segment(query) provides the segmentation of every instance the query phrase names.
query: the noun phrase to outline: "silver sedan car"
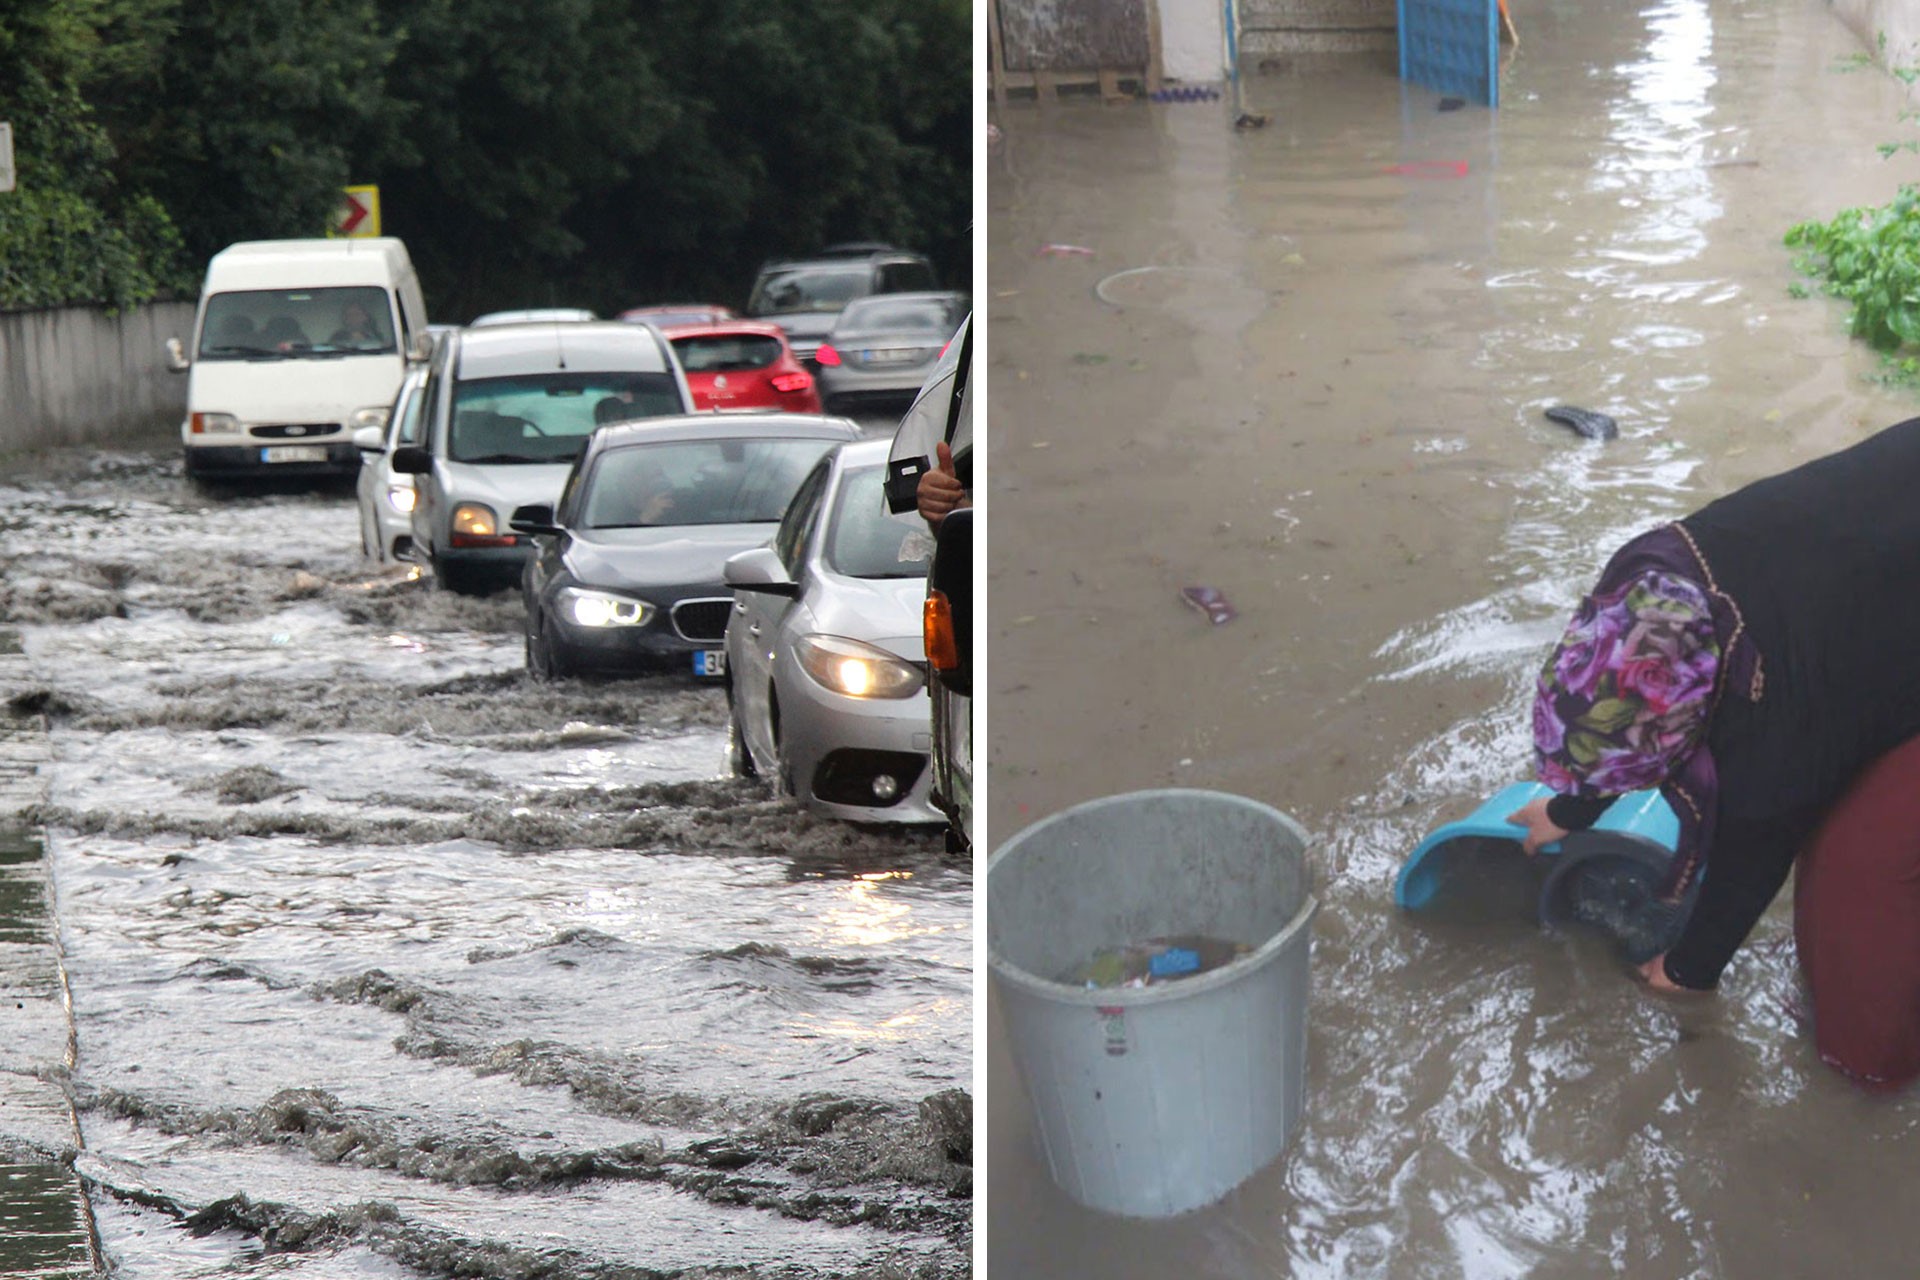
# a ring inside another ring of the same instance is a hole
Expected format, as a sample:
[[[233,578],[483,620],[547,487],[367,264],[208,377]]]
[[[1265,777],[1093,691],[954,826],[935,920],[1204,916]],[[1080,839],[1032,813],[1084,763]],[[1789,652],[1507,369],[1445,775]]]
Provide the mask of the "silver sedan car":
[[[394,473],[391,463],[393,449],[417,443],[426,398],[422,392],[427,376],[426,365],[410,365],[391,407],[386,425],[361,427],[354,434],[354,443],[361,453],[362,466],[357,485],[362,552],[379,565],[410,559],[412,534],[411,517],[417,495],[412,477]]]
[[[826,340],[813,356],[818,365],[816,377],[826,413],[857,415],[883,414],[896,419],[910,406],[970,309],[965,294],[949,292],[917,292],[875,295],[850,301],[840,314]]]
[[[882,498],[889,442],[874,439],[841,445],[804,479],[771,544],[737,554],[726,563],[725,579],[736,595],[726,634],[731,764],[737,774],[767,776],[817,812],[858,822],[939,823],[945,819],[929,800],[931,732],[921,619],[931,539],[918,515],[892,516]]]

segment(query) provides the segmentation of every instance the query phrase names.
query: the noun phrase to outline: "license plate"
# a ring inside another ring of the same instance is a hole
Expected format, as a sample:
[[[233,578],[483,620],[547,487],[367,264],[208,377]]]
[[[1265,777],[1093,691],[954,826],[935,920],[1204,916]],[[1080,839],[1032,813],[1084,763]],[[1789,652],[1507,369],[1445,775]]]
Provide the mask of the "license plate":
[[[726,673],[726,650],[706,650],[693,653],[693,669],[696,676],[711,677],[723,677]]]
[[[288,445],[261,447],[261,462],[266,463],[326,462],[327,458],[327,450],[324,446],[314,445]]]
[[[887,348],[883,349],[868,349],[861,352],[862,363],[872,365],[901,364],[915,362],[923,357],[923,350],[919,348]]]

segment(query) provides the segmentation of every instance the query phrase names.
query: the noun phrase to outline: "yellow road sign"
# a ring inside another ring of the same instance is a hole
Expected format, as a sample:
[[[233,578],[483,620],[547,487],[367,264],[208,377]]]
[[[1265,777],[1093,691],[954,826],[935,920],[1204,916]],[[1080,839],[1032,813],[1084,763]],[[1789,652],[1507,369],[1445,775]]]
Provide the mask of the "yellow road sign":
[[[382,234],[378,185],[357,185],[344,188],[344,199],[328,231],[329,238],[348,237],[353,238],[376,237]]]

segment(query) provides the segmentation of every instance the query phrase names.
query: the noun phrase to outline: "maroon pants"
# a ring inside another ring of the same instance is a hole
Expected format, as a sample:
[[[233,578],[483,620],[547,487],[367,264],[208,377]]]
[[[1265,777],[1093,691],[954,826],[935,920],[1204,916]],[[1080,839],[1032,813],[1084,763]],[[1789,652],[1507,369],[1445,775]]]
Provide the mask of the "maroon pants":
[[[1858,779],[1829,814],[1802,855],[1796,868],[1795,929],[1799,960],[1810,990],[1816,1048],[1825,1062],[1873,1089],[1895,1089],[1920,1076],[1920,738],[1889,752]]]

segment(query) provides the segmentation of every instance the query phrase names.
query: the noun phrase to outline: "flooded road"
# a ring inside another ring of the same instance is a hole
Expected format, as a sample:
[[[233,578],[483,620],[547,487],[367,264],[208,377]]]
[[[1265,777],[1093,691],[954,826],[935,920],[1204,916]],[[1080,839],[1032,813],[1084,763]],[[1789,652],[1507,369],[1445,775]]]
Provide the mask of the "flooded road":
[[[46,842],[21,854],[41,933],[52,919],[72,1003],[73,1065],[30,1063],[0,1080],[0,1196],[33,1223],[16,1274],[81,1274],[89,1242],[115,1275],[952,1277],[971,1270],[970,875],[944,857],[938,832],[829,823],[726,773],[724,691],[684,677],[536,684],[524,675],[518,594],[466,600],[358,559],[352,497],[319,492],[201,496],[181,481],[176,445],[15,460],[0,488],[0,601],[17,653],[5,693],[13,727],[46,725],[49,759],[22,829]],[[79,1129],[40,1108],[48,1081],[66,1086]]]
[[[1030,1108],[991,1015],[989,1268],[1011,1276],[1723,1276],[1909,1273],[1920,1235],[1909,1170],[1920,1153],[1920,1106],[1862,1097],[1821,1065],[1801,1030],[1787,903],[1777,904],[1710,1000],[1677,1004],[1645,996],[1599,939],[1541,932],[1524,918],[1457,929],[1400,915],[1392,878],[1419,837],[1529,770],[1525,707],[1536,667],[1607,555],[1630,534],[1920,411],[1914,395],[1875,384],[1875,358],[1848,341],[1840,303],[1791,297],[1790,224],[1889,199],[1920,163],[1875,147],[1913,137],[1906,95],[1824,7],[1790,0],[1680,0],[1629,6],[1512,3],[1522,43],[1505,70],[1500,111],[1448,110],[1380,65],[1247,68],[1245,107],[1272,122],[1237,133],[1229,103],[1012,105],[989,158],[991,842],[1092,796],[1173,784],[1237,791],[1291,812],[1313,831],[1322,906],[1315,928],[1306,1123],[1288,1155],[1215,1207],[1160,1225],[1106,1219],[1069,1203],[1039,1163]],[[1542,416],[1558,403],[1612,414],[1621,438],[1590,443]],[[1216,627],[1180,599],[1195,584],[1221,590],[1238,616]]]

